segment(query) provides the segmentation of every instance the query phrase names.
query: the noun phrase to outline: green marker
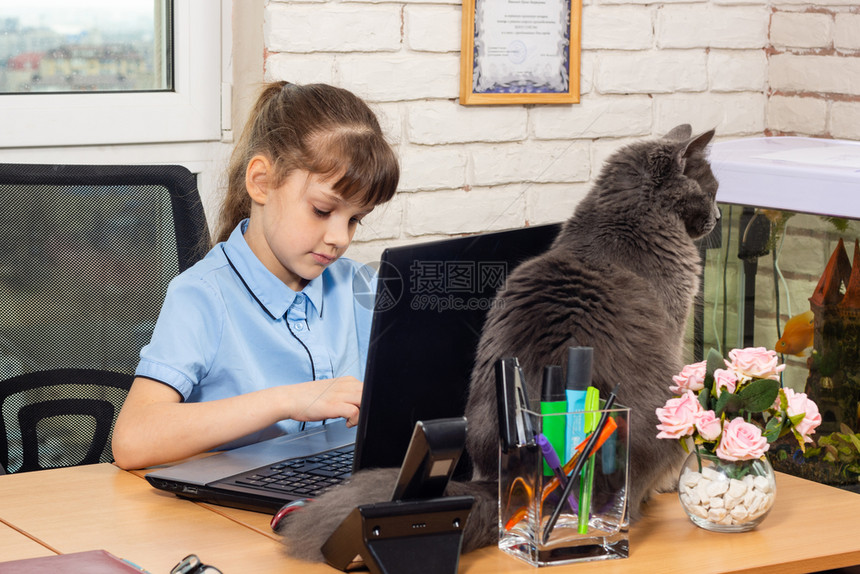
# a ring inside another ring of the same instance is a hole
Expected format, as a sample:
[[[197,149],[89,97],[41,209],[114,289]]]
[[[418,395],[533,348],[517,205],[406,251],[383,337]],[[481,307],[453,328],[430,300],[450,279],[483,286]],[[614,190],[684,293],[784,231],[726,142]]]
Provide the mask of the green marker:
[[[580,488],[580,497],[578,517],[578,534],[587,534],[589,526],[592,490],[594,477],[595,462],[593,454],[587,459],[581,473]],[[586,393],[585,435],[595,432],[600,416],[599,393],[597,389],[589,386]]]
[[[561,414],[567,412],[567,405],[565,393],[565,384],[561,366],[555,365],[545,366],[543,373],[540,408],[541,415],[553,415],[542,417],[542,432],[557,453],[565,453],[565,433],[566,417]],[[553,476],[554,472],[544,460],[543,469],[545,476]]]

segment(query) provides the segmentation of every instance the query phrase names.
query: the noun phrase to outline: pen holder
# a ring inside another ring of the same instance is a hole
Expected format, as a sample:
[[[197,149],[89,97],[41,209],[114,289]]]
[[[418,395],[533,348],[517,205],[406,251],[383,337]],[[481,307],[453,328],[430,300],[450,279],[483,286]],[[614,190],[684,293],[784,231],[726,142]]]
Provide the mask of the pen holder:
[[[537,442],[529,440],[501,449],[499,473],[499,549],[536,566],[541,566],[628,557],[628,431],[629,409],[616,405],[608,411],[614,431],[584,464],[580,473],[568,479],[574,481],[567,498],[562,501],[563,488],[555,474],[549,476],[544,465],[545,457]],[[544,415],[530,411],[519,411],[518,416],[528,417],[536,434],[561,422],[558,417],[580,419],[587,415],[599,418],[604,411],[550,414]],[[570,475],[578,457],[564,459],[564,445],[553,445],[560,457],[564,475]],[[555,525],[544,542],[544,530],[559,502],[564,505]]]

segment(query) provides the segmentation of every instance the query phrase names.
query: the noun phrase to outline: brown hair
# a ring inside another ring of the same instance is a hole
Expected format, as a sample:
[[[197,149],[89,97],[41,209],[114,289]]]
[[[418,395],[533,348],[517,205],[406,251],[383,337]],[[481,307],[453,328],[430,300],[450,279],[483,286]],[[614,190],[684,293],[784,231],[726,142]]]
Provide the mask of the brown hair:
[[[239,222],[250,215],[251,201],[245,186],[246,168],[253,157],[263,155],[274,164],[274,175],[271,185],[278,187],[294,170],[301,169],[324,176],[340,175],[333,187],[344,199],[354,201],[364,206],[374,206],[390,200],[395,193],[399,178],[399,168],[396,156],[384,138],[376,116],[362,100],[347,90],[324,84],[297,85],[282,81],[269,84],[265,86],[233,151],[227,171],[227,191],[221,208],[215,242],[225,241]]]

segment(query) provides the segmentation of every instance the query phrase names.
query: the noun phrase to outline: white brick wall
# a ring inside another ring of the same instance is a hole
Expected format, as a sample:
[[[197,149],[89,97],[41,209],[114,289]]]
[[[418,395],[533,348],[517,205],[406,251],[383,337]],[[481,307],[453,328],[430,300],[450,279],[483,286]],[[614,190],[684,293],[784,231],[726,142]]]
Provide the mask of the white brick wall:
[[[856,51],[860,50],[860,14],[856,13],[840,13],[835,15],[834,45],[837,50],[852,51]]]
[[[358,233],[351,255],[371,261],[382,247],[410,241],[564,220],[584,195],[606,156],[629,140],[664,133],[679,123],[691,123],[697,132],[715,127],[720,139],[783,133],[860,139],[860,10],[853,0],[585,0],[582,13],[579,105],[459,106],[461,7],[459,0],[268,0],[264,11],[265,79],[331,83],[351,90],[370,102],[401,158],[402,173],[399,197],[369,216]]]
[[[771,23],[771,44],[777,48],[818,48],[831,45],[833,33],[834,21],[831,15],[820,13],[798,13],[782,12],[774,14]]]
[[[771,93],[767,115],[768,135],[804,135],[853,139],[860,139],[856,110],[860,99],[860,17],[856,3],[842,0],[819,0],[815,2],[781,1],[775,8],[771,18],[768,69],[768,82]]]
[[[797,97],[775,96],[770,99],[768,109],[768,126],[775,131],[786,132],[800,132],[812,136],[816,136],[826,133],[828,104],[822,99],[811,97]]]
[[[767,12],[764,7],[736,6],[729,7],[707,4],[700,4],[667,6],[659,10],[656,28],[659,47],[667,49],[676,48],[705,48],[709,47],[738,49],[763,48],[767,42]]]
[[[860,95],[860,58],[847,58],[835,55],[820,56],[816,55],[779,54],[771,57],[769,64],[769,82],[772,89],[779,91],[826,93],[853,95]]]

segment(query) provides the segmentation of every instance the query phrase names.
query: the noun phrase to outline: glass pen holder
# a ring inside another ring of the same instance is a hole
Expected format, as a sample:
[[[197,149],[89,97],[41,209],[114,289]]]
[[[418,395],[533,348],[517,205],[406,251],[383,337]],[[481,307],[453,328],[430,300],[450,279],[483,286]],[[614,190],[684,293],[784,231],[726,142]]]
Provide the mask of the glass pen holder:
[[[518,411],[518,416],[527,417],[529,423],[520,428],[522,439],[507,448],[500,448],[499,486],[499,549],[535,566],[542,566],[628,557],[628,464],[629,408],[616,406],[608,411],[589,411],[552,414],[542,414],[527,410]],[[582,455],[574,447],[584,444],[580,434],[573,437],[574,454],[569,454],[563,436],[559,437],[558,428],[571,431],[571,424],[580,424],[589,417],[595,425],[604,412],[609,415],[603,434],[598,434],[597,448],[574,476],[577,461]],[[546,463],[547,459],[540,444],[548,441],[558,455],[561,472],[556,472]],[[573,481],[565,498],[559,474],[567,481]],[[560,503],[561,509],[554,526],[549,528],[552,516]]]

